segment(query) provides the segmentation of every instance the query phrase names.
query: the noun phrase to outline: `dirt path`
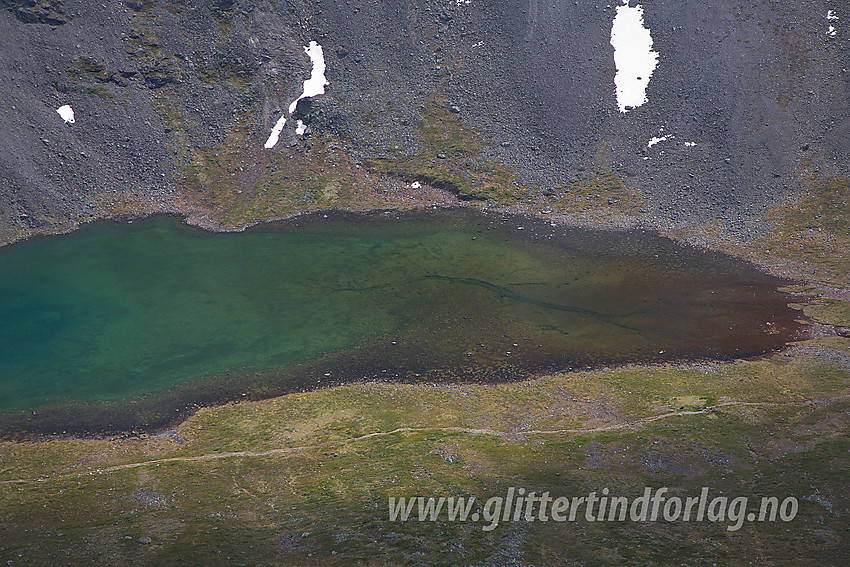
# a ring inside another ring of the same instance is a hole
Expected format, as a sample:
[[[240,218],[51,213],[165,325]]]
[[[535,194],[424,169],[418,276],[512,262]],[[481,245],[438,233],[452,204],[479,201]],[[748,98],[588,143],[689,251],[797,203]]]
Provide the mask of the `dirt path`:
[[[850,398],[850,394],[841,394],[813,400],[782,402],[739,402],[735,401],[723,402],[697,410],[682,410],[641,418],[633,421],[590,428],[573,429],[527,430],[511,432],[499,431],[487,428],[445,427],[403,427],[388,431],[371,433],[347,439],[332,440],[316,444],[256,451],[243,451],[212,453],[202,455],[161,458],[72,473],[60,474],[36,478],[5,480],[0,481],[0,485],[41,483],[59,479],[77,478],[138,468],[178,462],[204,462],[232,458],[249,458],[282,455],[323,448],[344,443],[353,443],[375,438],[407,433],[439,432],[462,433],[473,435],[489,435],[505,438],[515,438],[525,435],[570,434],[582,434],[630,429],[657,421],[675,417],[693,415],[707,415],[715,410],[728,407],[810,405],[821,405]]]

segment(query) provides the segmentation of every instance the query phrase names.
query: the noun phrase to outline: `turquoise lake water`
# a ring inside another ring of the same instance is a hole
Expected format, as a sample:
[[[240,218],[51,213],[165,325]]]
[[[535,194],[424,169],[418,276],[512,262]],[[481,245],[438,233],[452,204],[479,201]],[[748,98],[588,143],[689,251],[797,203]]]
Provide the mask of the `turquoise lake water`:
[[[39,238],[0,249],[0,431],[117,431],[166,425],[200,405],[247,397],[260,398],[334,383],[366,379],[417,381],[495,381],[519,379],[546,371],[617,363],[750,356],[780,348],[800,331],[787,295],[775,290],[783,283],[725,255],[700,252],[642,232],[607,232],[556,228],[541,220],[485,215],[468,211],[433,211],[401,214],[323,214],[259,226],[242,233],[215,234],[183,226],[178,219],[162,216],[134,222],[97,222],[69,235]]]

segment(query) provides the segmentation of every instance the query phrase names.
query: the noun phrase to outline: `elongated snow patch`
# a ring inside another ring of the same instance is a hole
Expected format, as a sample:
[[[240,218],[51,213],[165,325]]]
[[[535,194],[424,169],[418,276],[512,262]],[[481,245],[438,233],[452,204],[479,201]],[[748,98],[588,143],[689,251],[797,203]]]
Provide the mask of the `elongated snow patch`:
[[[833,38],[837,36],[837,31],[836,27],[831,22],[835,22],[839,19],[833,10],[828,10],[826,18],[828,23],[828,28],[826,33],[829,37]]]
[[[304,98],[317,96],[325,93],[325,86],[329,84],[325,76],[326,65],[325,63],[322,46],[312,40],[309,45],[303,48],[311,60],[312,66],[311,77],[304,82],[303,93],[289,105],[288,113],[291,116],[295,111],[298,101]],[[272,130],[270,135],[265,144],[265,148],[269,149],[274,147],[278,143],[280,135],[287,120],[287,116],[285,113],[277,122]],[[303,134],[303,130],[299,127],[299,134]]]
[[[646,148],[650,148],[659,143],[663,141],[669,140],[669,136],[665,135],[666,136],[656,137],[652,137],[649,141]]]
[[[74,111],[70,105],[64,105],[59,108],[56,111],[65,122],[69,124],[75,124],[75,115]]]
[[[624,113],[632,108],[641,106],[647,101],[646,88],[658,62],[658,53],[652,50],[653,42],[649,29],[644,27],[642,6],[631,7],[625,4],[617,7],[617,12],[613,22],[610,42],[614,49],[614,58],[616,70],[615,79],[616,94],[619,110]]]

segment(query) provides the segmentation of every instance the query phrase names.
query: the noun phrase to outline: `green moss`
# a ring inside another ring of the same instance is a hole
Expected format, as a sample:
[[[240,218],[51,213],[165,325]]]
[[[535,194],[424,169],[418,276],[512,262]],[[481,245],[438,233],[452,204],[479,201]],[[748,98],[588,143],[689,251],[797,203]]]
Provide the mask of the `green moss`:
[[[232,20],[232,12],[229,10],[211,9],[211,12],[216,23],[219,29],[221,40],[222,41],[227,37],[230,31]]]
[[[534,187],[518,182],[515,172],[509,167],[480,157],[481,150],[491,142],[486,136],[464,124],[458,114],[449,112],[446,102],[440,96],[431,96],[422,107],[422,120],[416,130],[423,149],[413,156],[395,155],[378,157],[368,161],[367,165],[374,170],[398,176],[408,181],[420,181],[456,194],[463,200],[484,201],[505,204],[511,204],[530,196]]]
[[[238,90],[244,90],[250,86],[256,71],[249,66],[241,63],[225,61],[221,61],[210,67],[205,67],[198,69],[197,73],[199,78],[204,84],[209,85],[220,83]]]
[[[839,235],[850,236],[850,180],[846,177],[832,177],[812,184],[806,196],[800,201],[784,209],[785,214],[782,220],[784,225],[787,229],[796,231],[811,230],[827,230]]]
[[[222,143],[214,148],[196,151],[191,158],[191,162],[177,174],[176,179],[191,199],[195,200],[225,227],[236,228],[259,221],[283,217],[297,212],[338,207],[356,210],[363,210],[380,206],[375,194],[374,181],[352,165],[346,155],[338,153],[336,143],[309,136],[299,137],[299,145],[270,152],[263,149],[261,140],[253,135],[253,113],[246,113],[238,116]]]
[[[627,188],[621,180],[613,171],[601,167],[589,172],[585,167],[578,167],[579,174],[572,178],[569,184],[550,188],[544,195],[552,208],[559,212],[582,216],[586,218],[607,215],[613,212],[618,212],[628,214],[636,214],[645,203],[637,191]]]
[[[98,60],[86,57],[81,57],[76,62],[74,68],[78,73],[92,75],[96,77],[101,77],[106,70],[106,66],[101,63]]]
[[[759,245],[774,254],[807,264],[806,270],[812,269],[812,279],[830,279],[846,285],[850,283],[850,256],[846,252],[850,246],[850,179],[844,176],[812,180],[804,197],[796,202],[773,209],[766,218],[775,224],[774,230]]]
[[[805,315],[819,322],[837,326],[850,326],[850,302],[837,299],[832,299],[825,298],[812,301],[803,306]]]
[[[149,28],[144,18],[133,19],[131,30],[124,37],[124,47],[127,54],[142,76],[147,86],[152,89],[158,89],[167,85],[178,83],[181,77],[181,72],[179,63],[174,55],[165,53],[157,36]]]
[[[76,59],[72,68],[67,71],[72,83],[80,90],[90,96],[95,96],[107,99],[113,98],[113,96],[106,88],[103,84],[113,80],[115,76],[115,72],[108,70],[105,64],[96,59],[87,57],[81,57]]]
[[[82,91],[86,94],[90,96],[97,97],[106,100],[110,100],[114,99],[114,95],[105,87],[102,85],[92,85],[92,86],[83,87]]]

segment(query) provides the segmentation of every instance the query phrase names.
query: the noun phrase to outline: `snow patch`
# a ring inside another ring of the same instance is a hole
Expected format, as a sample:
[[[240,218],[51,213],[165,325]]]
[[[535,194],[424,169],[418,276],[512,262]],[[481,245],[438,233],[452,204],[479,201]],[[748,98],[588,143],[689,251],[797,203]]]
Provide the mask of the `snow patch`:
[[[826,35],[832,38],[836,37],[837,33],[836,27],[830,23],[829,23],[828,28]],[[828,10],[826,17],[827,21],[830,22],[834,22],[839,19],[833,10]]]
[[[304,82],[302,94],[290,104],[288,111],[290,116],[295,112],[298,101],[304,98],[325,94],[325,86],[329,84],[325,76],[326,66],[323,53],[323,48],[315,41],[311,41],[309,45],[303,48],[311,60],[312,66],[311,77]],[[286,122],[287,118],[285,113],[278,121],[272,130],[270,135],[264,146],[267,149],[273,148],[278,142],[280,134]],[[295,131],[300,135],[307,129],[300,120]]]
[[[74,111],[70,105],[64,105],[59,108],[56,111],[64,121],[68,124],[75,124],[75,115]]]
[[[300,135],[304,134],[306,130],[306,126],[302,120],[298,120],[297,123],[296,130],[296,134]]]
[[[419,181],[415,181],[409,186],[413,189],[417,189],[421,188],[421,184]]]
[[[620,112],[624,113],[647,102],[646,88],[658,62],[659,53],[652,51],[653,41],[649,29],[644,27],[643,14],[643,7],[639,5],[634,7],[628,6],[628,1],[624,0],[623,5],[617,7],[616,15],[612,25],[610,43],[614,49],[614,60],[616,69],[615,82],[617,101]]]
[[[311,41],[309,45],[303,48],[312,61],[312,69],[311,76],[308,80],[304,82],[303,93],[290,105],[289,109],[290,115],[294,112],[298,101],[304,98],[325,94],[325,86],[329,84],[325,76],[326,66],[323,53],[323,47],[314,41]]]
[[[663,141],[669,140],[669,136],[665,135],[666,136],[658,137],[654,137],[650,139],[647,145],[647,148],[650,148],[659,143]]]
[[[687,142],[687,141],[683,144],[687,147],[695,147],[697,144],[694,142]]]
[[[272,148],[278,143],[280,135],[287,120],[286,115],[282,115],[273,128],[267,141],[266,142],[264,147],[268,149]]]

